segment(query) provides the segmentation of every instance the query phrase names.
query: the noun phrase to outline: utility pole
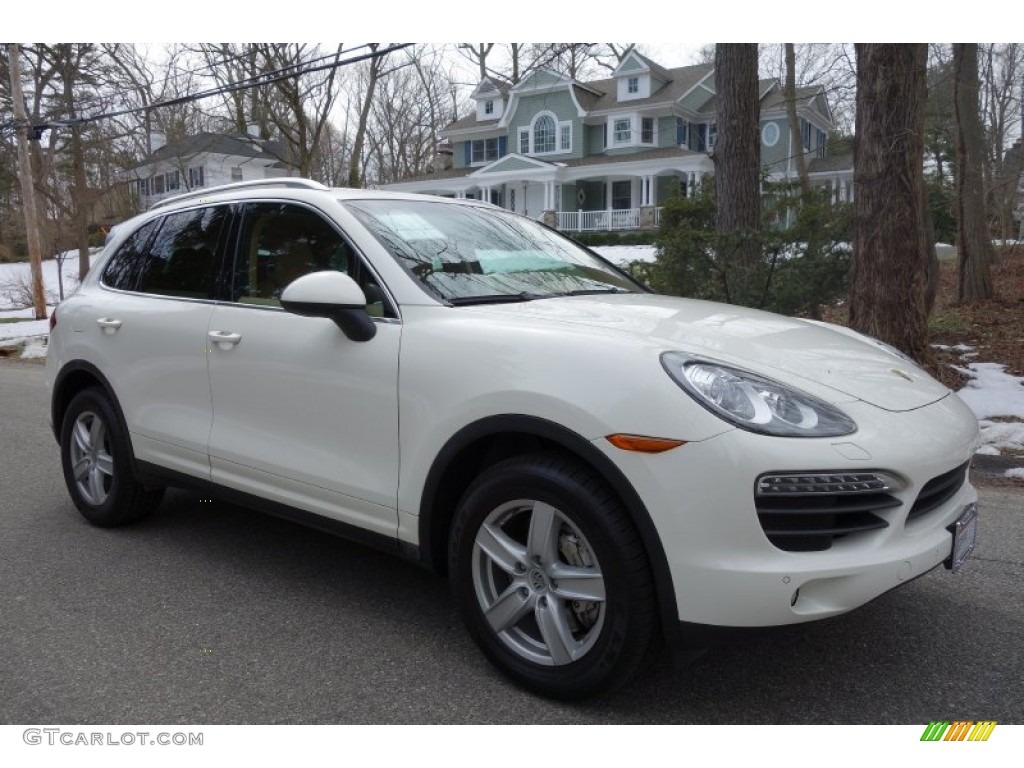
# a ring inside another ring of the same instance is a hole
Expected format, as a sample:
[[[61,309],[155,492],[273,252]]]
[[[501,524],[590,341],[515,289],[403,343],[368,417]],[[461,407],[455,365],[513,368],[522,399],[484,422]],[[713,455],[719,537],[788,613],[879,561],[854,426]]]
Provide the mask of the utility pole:
[[[45,319],[47,315],[41,265],[42,252],[41,248],[33,178],[28,143],[28,132],[31,128],[25,109],[20,74],[19,45],[11,42],[8,47],[11,89],[18,147],[19,171],[22,195],[22,201],[26,230],[26,237],[30,259],[33,305],[36,319]]]

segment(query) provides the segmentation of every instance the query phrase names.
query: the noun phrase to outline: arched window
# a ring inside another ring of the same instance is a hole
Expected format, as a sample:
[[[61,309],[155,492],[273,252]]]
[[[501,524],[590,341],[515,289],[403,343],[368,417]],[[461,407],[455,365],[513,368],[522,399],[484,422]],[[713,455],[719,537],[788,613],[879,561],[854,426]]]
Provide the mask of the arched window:
[[[555,151],[556,147],[556,128],[554,119],[548,115],[542,115],[534,121],[533,153],[550,153]]]

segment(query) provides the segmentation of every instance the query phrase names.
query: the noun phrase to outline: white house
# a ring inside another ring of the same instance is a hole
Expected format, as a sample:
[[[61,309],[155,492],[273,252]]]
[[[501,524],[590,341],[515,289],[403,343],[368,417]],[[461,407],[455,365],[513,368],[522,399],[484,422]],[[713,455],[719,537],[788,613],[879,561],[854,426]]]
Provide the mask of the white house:
[[[279,141],[264,140],[245,135],[227,135],[211,133],[201,133],[165,144],[159,134],[153,135],[157,145],[148,159],[129,172],[129,179],[137,191],[140,210],[164,198],[196,189],[234,182],[295,175],[293,166],[288,162],[285,148]]]

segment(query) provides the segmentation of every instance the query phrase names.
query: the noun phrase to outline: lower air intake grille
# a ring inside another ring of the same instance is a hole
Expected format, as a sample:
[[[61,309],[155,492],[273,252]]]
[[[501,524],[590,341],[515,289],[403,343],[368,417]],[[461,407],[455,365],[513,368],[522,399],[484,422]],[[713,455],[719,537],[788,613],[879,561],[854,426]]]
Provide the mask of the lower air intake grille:
[[[927,482],[923,487],[908,515],[907,519],[911,520],[924,515],[938,508],[951,498],[959,491],[966,479],[969,461],[948,472],[938,476]]]
[[[802,552],[827,550],[838,537],[888,527],[888,522],[876,514],[901,505],[901,501],[889,493],[891,478],[881,474],[844,475],[815,473],[802,475],[765,475],[757,480],[755,496],[755,505],[759,521],[766,536],[773,545],[785,551]]]

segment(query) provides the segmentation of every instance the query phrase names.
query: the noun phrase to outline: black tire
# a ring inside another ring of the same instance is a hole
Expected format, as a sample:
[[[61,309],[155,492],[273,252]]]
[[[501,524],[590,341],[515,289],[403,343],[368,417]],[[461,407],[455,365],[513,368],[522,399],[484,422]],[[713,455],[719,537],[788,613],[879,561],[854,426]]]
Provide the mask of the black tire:
[[[163,488],[149,489],[137,481],[133,473],[133,457],[126,433],[117,412],[104,391],[98,388],[89,388],[78,393],[68,405],[62,421],[60,446],[64,478],[73,502],[88,522],[101,527],[111,527],[134,522],[152,513],[162,500]]]
[[[518,456],[490,466],[471,484],[459,504],[452,526],[449,551],[449,575],[459,610],[471,634],[486,656],[506,675],[529,690],[559,699],[576,699],[615,689],[633,677],[652,653],[658,625],[653,578],[641,539],[618,498],[594,472],[573,458],[552,453]]]

